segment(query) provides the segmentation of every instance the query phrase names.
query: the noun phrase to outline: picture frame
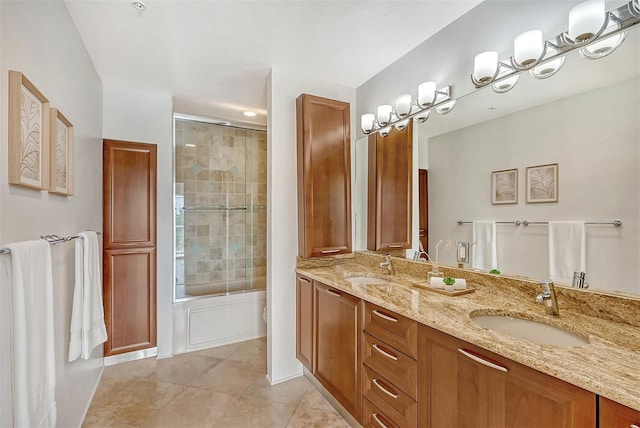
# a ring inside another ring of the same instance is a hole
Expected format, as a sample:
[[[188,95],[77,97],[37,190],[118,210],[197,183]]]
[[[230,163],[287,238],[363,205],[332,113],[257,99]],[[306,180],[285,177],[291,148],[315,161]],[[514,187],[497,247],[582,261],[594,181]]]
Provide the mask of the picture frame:
[[[506,204],[518,204],[518,168],[512,169],[493,171],[491,177],[491,203],[495,205]]]
[[[74,171],[74,128],[70,121],[56,108],[50,108],[50,167],[49,192],[62,195],[69,196],[73,195],[74,185],[73,175]]]
[[[8,159],[8,175],[10,184],[40,190],[49,190],[49,154],[50,120],[49,101],[21,72],[10,70],[9,75]]]
[[[526,168],[526,203],[541,203],[558,202],[559,198],[559,166],[557,162],[551,164],[539,165]]]

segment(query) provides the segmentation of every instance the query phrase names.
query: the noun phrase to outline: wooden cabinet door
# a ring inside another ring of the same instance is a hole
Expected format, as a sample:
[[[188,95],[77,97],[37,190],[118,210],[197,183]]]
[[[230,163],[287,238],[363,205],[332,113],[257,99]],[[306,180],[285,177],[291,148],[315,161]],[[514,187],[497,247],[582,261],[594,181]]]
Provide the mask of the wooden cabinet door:
[[[596,400],[594,394],[555,378],[509,360],[465,342],[421,325],[419,344],[419,425],[429,427],[489,427],[493,428],[508,427],[551,427],[555,428],[572,427],[579,428],[596,426]]]
[[[105,319],[108,337],[104,347],[105,356],[155,347],[157,343],[156,322],[156,145],[108,140],[104,140],[103,153],[104,289]]]
[[[635,410],[603,397],[599,397],[599,428],[636,428],[640,427],[640,411]]]
[[[306,257],[324,256],[351,252],[351,193],[350,126],[350,107],[348,103],[304,94],[297,99],[298,208],[299,255]]]
[[[411,247],[412,207],[413,154],[412,137],[412,120],[402,132],[393,128],[387,137],[382,137],[377,133],[369,135],[368,170],[368,196],[367,249],[377,251],[406,249]]]
[[[424,251],[429,252],[428,243],[428,171],[425,169],[419,169],[419,179],[418,177],[419,189],[418,191],[419,195],[419,239],[424,249]]]
[[[297,304],[296,317],[296,331],[297,335],[296,348],[296,357],[309,371],[313,372],[313,280],[297,274],[296,299]]]
[[[315,342],[314,375],[321,383],[342,405],[350,413],[359,421],[361,420],[361,360],[360,356],[361,330],[361,303],[360,299],[315,281],[314,286],[315,328]]]

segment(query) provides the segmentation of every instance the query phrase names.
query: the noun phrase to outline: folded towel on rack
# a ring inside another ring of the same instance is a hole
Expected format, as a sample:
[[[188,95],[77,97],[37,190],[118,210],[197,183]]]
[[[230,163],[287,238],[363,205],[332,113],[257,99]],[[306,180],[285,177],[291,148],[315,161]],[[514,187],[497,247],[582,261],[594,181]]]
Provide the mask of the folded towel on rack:
[[[49,242],[42,240],[20,242],[7,245],[11,252],[11,273],[10,278],[12,342],[12,382],[13,426],[20,427],[55,427],[56,420],[54,343],[53,287],[51,253]]]
[[[88,231],[80,233],[75,245],[75,280],[72,311],[70,330],[69,361],[73,361],[80,357],[89,360],[92,350],[98,345],[105,342],[107,338],[102,297],[102,286],[100,272],[100,248],[96,232]]]
[[[572,284],[573,274],[574,271],[586,272],[586,236],[585,223],[582,221],[548,221],[549,263],[549,276],[550,280],[568,284]]]
[[[472,221],[472,227],[473,241],[474,245],[471,252],[472,258],[472,268],[486,270],[497,269],[497,253],[496,230],[496,225],[495,221]]]

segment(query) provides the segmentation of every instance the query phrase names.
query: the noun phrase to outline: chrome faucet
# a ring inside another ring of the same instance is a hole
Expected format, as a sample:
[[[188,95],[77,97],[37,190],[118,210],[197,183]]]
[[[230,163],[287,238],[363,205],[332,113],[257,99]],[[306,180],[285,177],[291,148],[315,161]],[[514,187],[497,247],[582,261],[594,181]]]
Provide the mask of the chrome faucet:
[[[553,315],[559,315],[559,310],[555,290],[553,282],[549,281],[544,281],[539,283],[543,288],[543,293],[537,295],[536,301],[544,304],[546,313]]]
[[[380,263],[380,267],[382,268],[386,267],[390,275],[395,275],[395,270],[391,259],[391,255],[386,255],[385,257],[385,261]]]

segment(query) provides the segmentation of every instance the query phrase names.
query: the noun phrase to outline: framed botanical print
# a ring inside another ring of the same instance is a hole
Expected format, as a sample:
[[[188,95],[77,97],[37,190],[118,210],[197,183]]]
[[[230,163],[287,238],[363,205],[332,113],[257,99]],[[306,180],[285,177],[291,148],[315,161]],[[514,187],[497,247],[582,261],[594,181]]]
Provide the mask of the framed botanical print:
[[[34,189],[45,190],[49,189],[49,121],[50,117],[49,102],[44,96],[22,73],[15,71],[9,71],[9,117],[8,123],[9,139],[8,143],[9,147],[8,167],[9,183]]]
[[[73,170],[74,153],[73,151],[74,129],[71,123],[58,109],[52,108],[50,119],[50,173],[49,192],[68,196],[73,194]]]
[[[516,204],[518,201],[518,169],[510,169],[508,170],[492,171],[492,181],[491,190],[492,194],[491,199],[492,204]]]
[[[526,170],[526,203],[535,203],[558,202],[558,194],[559,190],[558,179],[558,163],[527,167]]]

